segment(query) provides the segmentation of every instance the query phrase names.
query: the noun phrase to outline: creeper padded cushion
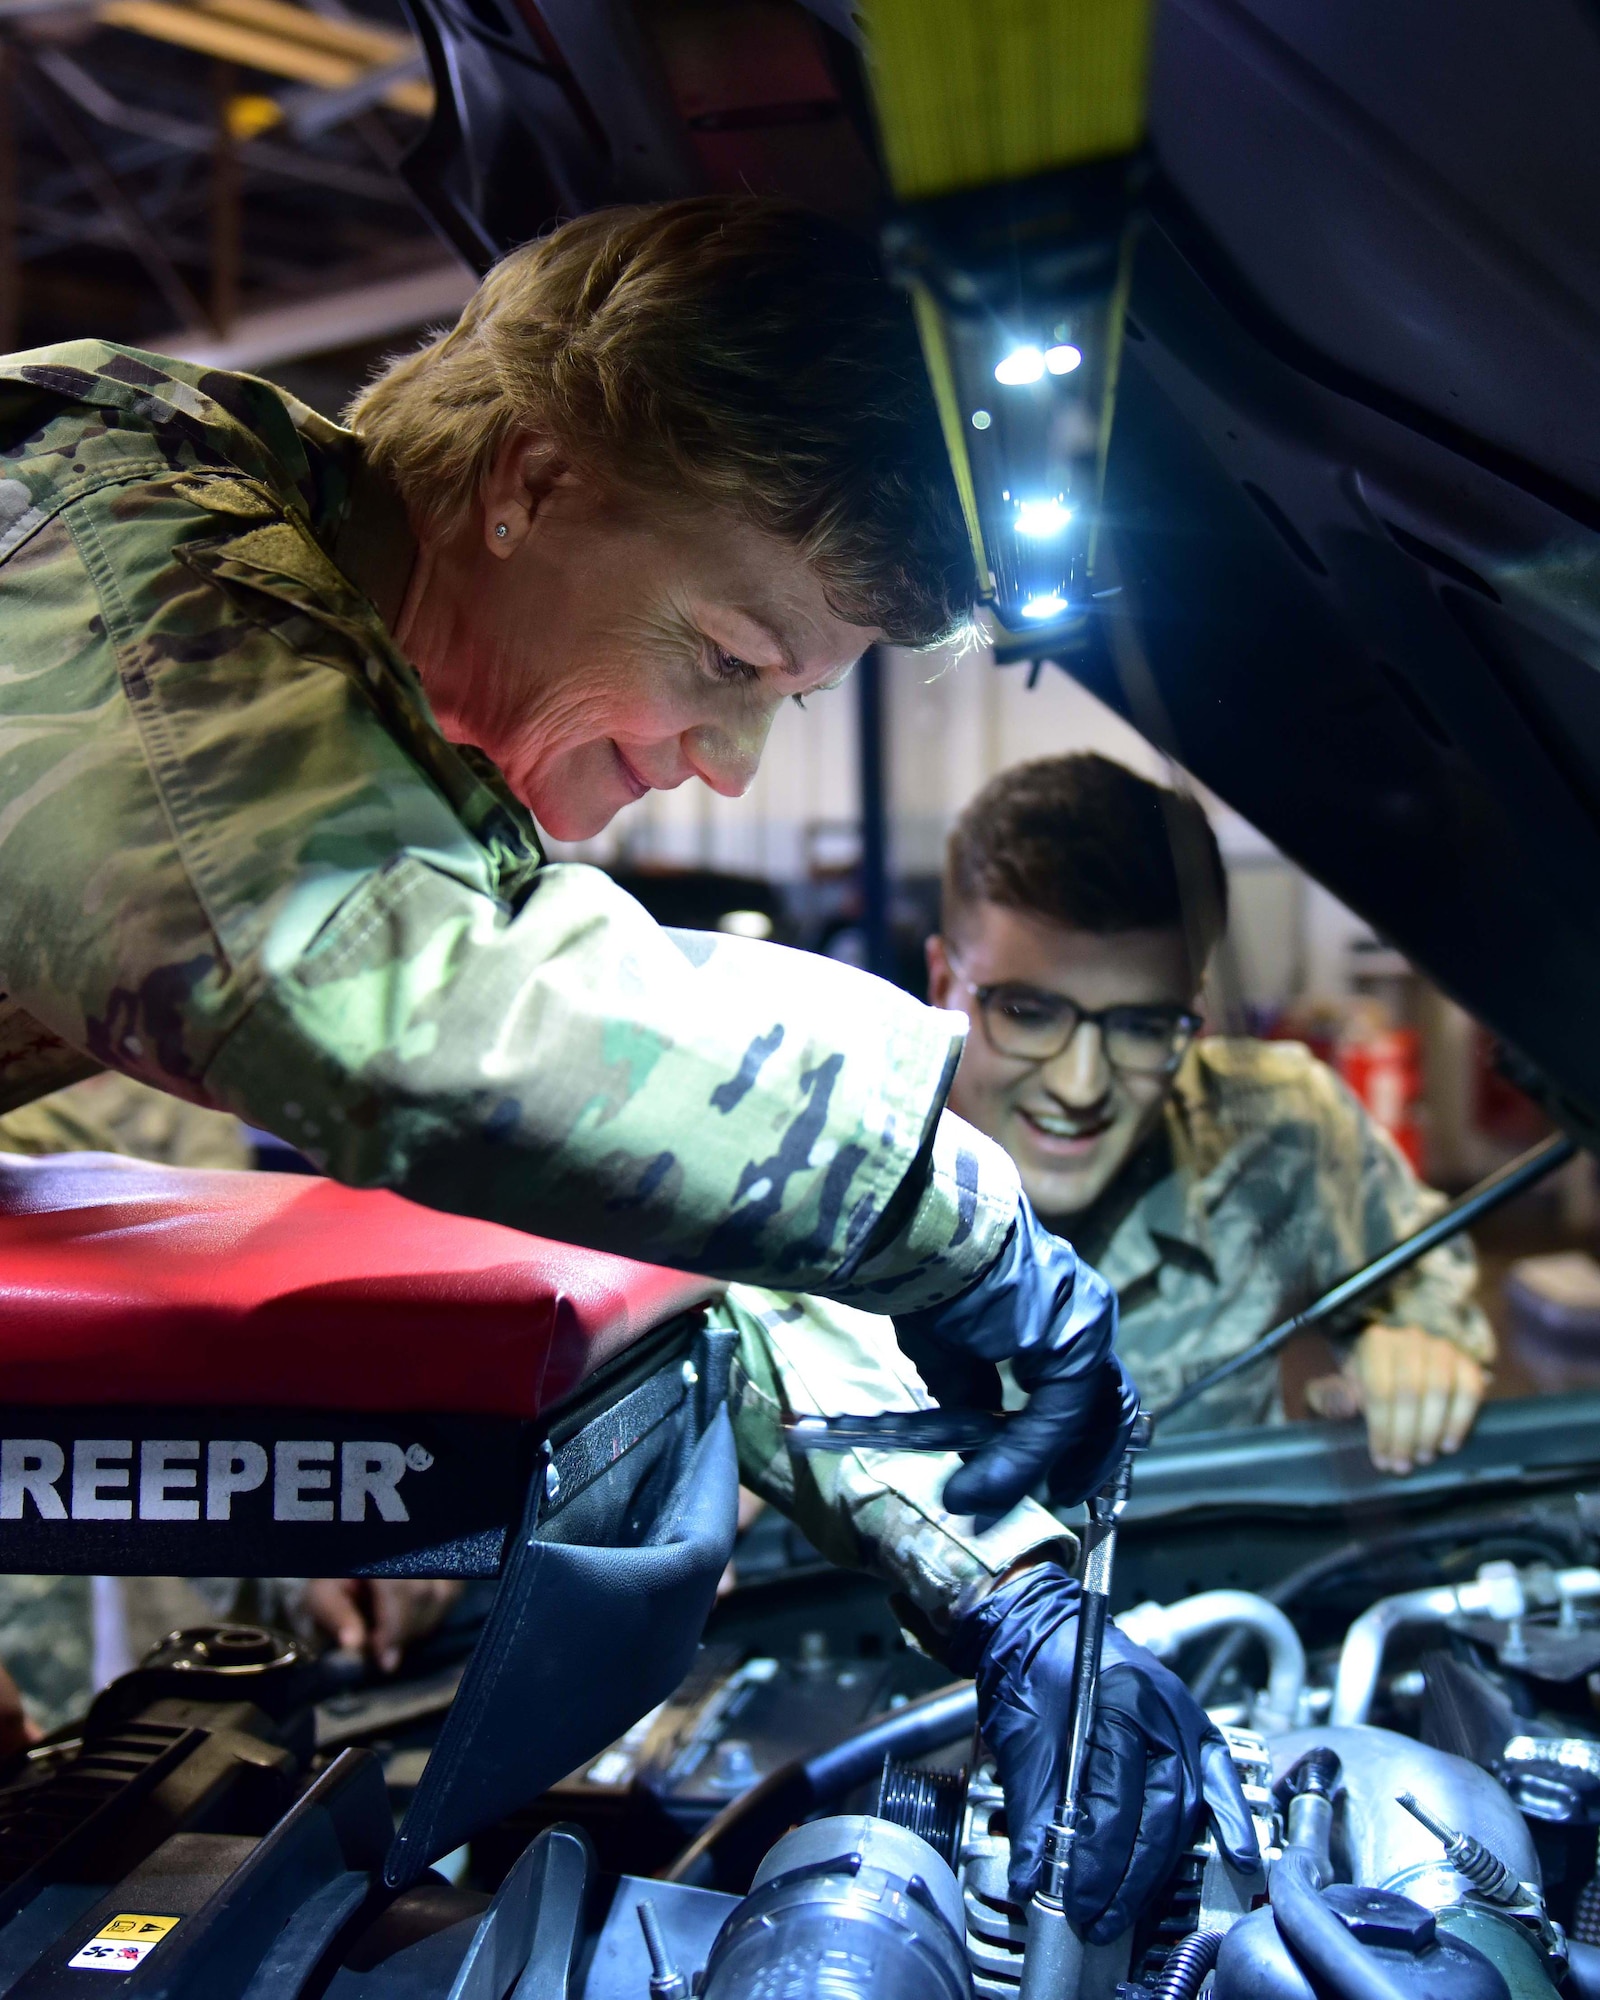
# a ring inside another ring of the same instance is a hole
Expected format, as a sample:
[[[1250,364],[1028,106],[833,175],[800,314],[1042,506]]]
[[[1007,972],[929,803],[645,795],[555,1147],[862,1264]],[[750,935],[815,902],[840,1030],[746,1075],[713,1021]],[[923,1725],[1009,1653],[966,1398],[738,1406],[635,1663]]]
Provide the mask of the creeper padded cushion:
[[[653,1328],[717,1294],[715,1282],[422,1207],[385,1191],[352,1189],[318,1177],[153,1166],[102,1153],[32,1158],[0,1156],[0,1381],[7,1404],[195,1404],[454,1413],[530,1419],[560,1402],[608,1360]]]

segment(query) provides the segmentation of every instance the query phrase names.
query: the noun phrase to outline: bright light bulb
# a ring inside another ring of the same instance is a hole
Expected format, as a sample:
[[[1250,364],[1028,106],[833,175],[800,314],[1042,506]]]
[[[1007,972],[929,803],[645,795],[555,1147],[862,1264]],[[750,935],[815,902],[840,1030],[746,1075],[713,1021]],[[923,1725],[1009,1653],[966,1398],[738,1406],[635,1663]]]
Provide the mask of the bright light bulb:
[[[1017,534],[1036,539],[1050,539],[1062,533],[1072,519],[1072,510],[1057,499],[1047,498],[1019,502],[1015,524]]]
[[[716,928],[723,933],[747,939],[768,940],[772,937],[774,929],[772,918],[764,911],[748,909],[733,909],[725,912],[718,918]]]
[[[1022,615],[1028,619],[1043,620],[1060,615],[1068,609],[1067,600],[1054,592],[1031,597],[1021,607]]]
[[[1004,386],[1020,386],[1039,382],[1045,371],[1048,359],[1037,346],[1026,345],[1015,348],[997,364],[994,371],[995,379]]]
[[[1064,375],[1073,371],[1081,364],[1083,358],[1080,349],[1074,345],[1062,343],[1050,347],[1042,356],[1044,366],[1053,375]]]

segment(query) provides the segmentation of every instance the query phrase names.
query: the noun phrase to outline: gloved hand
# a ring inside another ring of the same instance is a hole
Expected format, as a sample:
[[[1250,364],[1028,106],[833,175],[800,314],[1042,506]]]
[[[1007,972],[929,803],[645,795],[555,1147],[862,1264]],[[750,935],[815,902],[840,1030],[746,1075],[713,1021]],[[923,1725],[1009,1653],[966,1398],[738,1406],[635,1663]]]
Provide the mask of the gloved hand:
[[[952,1512],[993,1517],[1007,1512],[1056,1466],[1054,1492],[1059,1504],[1072,1505],[1103,1485],[1118,1462],[1137,1411],[1137,1397],[1112,1352],[1117,1322],[1116,1296],[1095,1270],[1080,1261],[1070,1245],[1041,1226],[1025,1195],[1019,1195],[1017,1218],[999,1258],[966,1292],[942,1305],[894,1317],[897,1335],[913,1360],[928,1346],[988,1363],[1009,1359],[1014,1377],[1029,1394],[1027,1407],[1011,1416],[1002,1435],[948,1480],[942,1500]]]
[[[1090,1942],[1105,1942],[1127,1930],[1158,1891],[1208,1814],[1223,1854],[1241,1870],[1261,1865],[1254,1827],[1224,1739],[1180,1680],[1147,1651],[1107,1624],[1096,1718],[1086,1768],[1083,1828],[1073,1850],[1066,1914]],[[1019,1904],[1032,1895],[1042,1857],[1044,1830],[1059,1803],[1065,1772],[1081,1586],[1059,1566],[1046,1561],[1010,1576],[958,1618],[950,1663],[977,1679],[979,1730],[995,1757],[1005,1796],[1011,1844],[1010,1886]]]

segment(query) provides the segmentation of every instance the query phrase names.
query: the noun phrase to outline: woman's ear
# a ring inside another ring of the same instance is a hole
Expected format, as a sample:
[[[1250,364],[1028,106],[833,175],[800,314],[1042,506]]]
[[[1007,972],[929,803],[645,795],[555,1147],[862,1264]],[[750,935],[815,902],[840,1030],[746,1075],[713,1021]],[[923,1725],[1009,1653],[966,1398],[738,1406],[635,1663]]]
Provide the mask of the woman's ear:
[[[568,469],[549,443],[533,433],[519,430],[504,440],[495,454],[480,493],[482,540],[491,554],[504,558],[513,554],[526,542],[546,501]]]
[[[954,978],[943,936],[936,933],[925,939],[925,955],[928,972],[928,999],[931,1006],[943,1008],[948,1005]]]

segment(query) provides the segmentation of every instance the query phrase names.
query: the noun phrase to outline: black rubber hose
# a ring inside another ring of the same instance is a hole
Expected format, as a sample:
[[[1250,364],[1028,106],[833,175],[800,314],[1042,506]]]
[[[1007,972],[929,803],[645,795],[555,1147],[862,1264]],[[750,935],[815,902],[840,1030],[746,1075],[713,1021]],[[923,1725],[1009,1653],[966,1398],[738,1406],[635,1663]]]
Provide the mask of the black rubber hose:
[[[976,1685],[965,1681],[903,1706],[807,1761],[803,1768],[817,1806],[834,1802],[879,1773],[886,1757],[908,1760],[972,1734],[977,1724]]]
[[[1319,1888],[1316,1862],[1308,1851],[1290,1847],[1272,1867],[1268,1889],[1275,1923],[1287,1947],[1318,1986],[1346,2000],[1408,2000],[1409,1989],[1398,1983],[1374,1952],[1357,1940],[1323,1898]]]
[[[1197,1930],[1181,1941],[1169,1954],[1155,1987],[1155,2000],[1195,2000],[1203,1981],[1215,1964],[1225,1932],[1218,1930]]]
[[[976,1689],[965,1681],[936,1691],[880,1718],[809,1760],[797,1759],[779,1769],[719,1812],[671,1864],[659,1879],[746,1893],[757,1865],[775,1839],[797,1822],[840,1800],[881,1771],[885,1758],[911,1759],[971,1735],[976,1728]]]

